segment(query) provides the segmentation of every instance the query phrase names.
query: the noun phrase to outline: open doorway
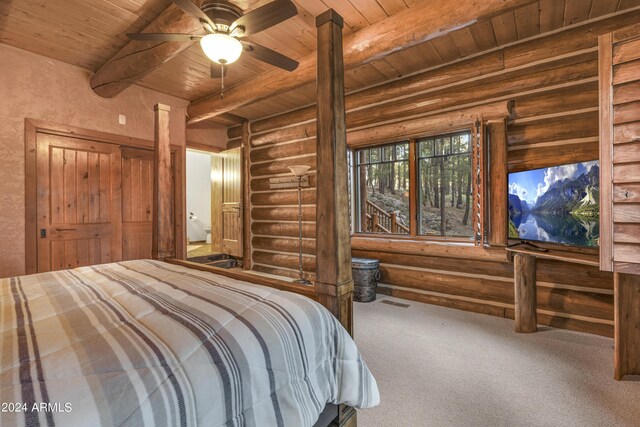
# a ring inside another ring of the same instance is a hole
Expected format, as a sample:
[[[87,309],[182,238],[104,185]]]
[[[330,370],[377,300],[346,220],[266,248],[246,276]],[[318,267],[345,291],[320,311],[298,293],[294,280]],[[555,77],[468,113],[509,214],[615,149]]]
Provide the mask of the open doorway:
[[[214,153],[187,148],[186,164],[187,244],[187,258],[192,261],[230,268],[242,265],[243,237],[242,163],[240,148]]]
[[[198,150],[187,149],[186,158],[186,202],[187,222],[186,226],[187,234],[187,257],[192,258],[196,256],[213,254],[211,245],[212,207],[212,153]]]

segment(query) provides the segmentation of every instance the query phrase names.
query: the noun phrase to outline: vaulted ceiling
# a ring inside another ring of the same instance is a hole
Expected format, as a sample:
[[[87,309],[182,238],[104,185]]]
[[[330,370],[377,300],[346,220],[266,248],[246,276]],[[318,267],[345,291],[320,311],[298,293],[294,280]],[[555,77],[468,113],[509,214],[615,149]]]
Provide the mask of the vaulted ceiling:
[[[172,4],[170,0],[1,0],[0,5],[0,42],[95,71],[122,49],[129,41],[125,34],[129,32],[140,32]],[[406,48],[401,46],[395,52],[346,70],[345,89],[350,92],[483,51],[587,20],[639,6],[640,0],[537,0],[514,2],[504,0],[505,5],[519,4],[517,8],[510,7],[463,26],[455,31],[443,31],[425,41]],[[254,41],[296,59],[312,53],[316,46],[315,16],[332,7],[345,19],[344,37],[377,24],[381,26],[389,18],[408,9],[418,9],[428,3],[437,9],[440,3],[457,3],[450,0],[294,0],[298,10],[297,16],[249,38]],[[202,53],[198,43],[191,46],[138,81],[139,85],[193,101],[219,93],[219,81],[209,78],[209,62]],[[311,104],[315,101],[315,83],[307,83],[290,91],[243,105],[213,120],[228,126],[241,118],[255,119]],[[230,88],[249,82],[274,69],[244,54],[229,70],[225,85]],[[231,0],[247,12],[265,4],[270,0]],[[402,26],[404,21],[398,20],[397,25]],[[427,28],[431,22],[423,22]]]

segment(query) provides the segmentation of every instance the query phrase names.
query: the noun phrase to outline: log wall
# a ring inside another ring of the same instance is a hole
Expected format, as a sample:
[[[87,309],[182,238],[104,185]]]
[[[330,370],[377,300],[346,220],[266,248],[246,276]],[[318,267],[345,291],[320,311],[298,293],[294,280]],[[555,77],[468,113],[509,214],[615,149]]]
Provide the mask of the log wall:
[[[636,22],[640,12],[632,12],[506,46],[473,57],[351,94],[346,97],[348,143],[360,145],[369,135],[374,142],[376,128],[382,125],[401,124],[423,117],[438,117],[501,102],[513,101],[513,113],[507,123],[507,162],[509,172],[598,159],[598,34]],[[303,237],[304,268],[311,276],[315,267],[315,171],[317,167],[315,151],[315,105],[250,123],[249,174],[250,181],[252,268],[259,271],[295,277],[298,259],[297,194],[291,190],[271,190],[267,181],[271,177],[289,175],[288,165],[303,164],[311,166],[310,188],[303,190]],[[413,251],[397,251],[382,239],[357,237],[352,240],[352,256],[380,258],[382,275],[379,292],[404,298],[499,316],[513,318],[513,265],[507,261],[503,248],[494,248],[487,252],[473,248],[444,248],[432,243],[422,243]],[[594,268],[546,260],[538,262],[538,321],[542,324],[613,336],[613,277]],[[241,127],[228,130],[231,146],[241,143]]]

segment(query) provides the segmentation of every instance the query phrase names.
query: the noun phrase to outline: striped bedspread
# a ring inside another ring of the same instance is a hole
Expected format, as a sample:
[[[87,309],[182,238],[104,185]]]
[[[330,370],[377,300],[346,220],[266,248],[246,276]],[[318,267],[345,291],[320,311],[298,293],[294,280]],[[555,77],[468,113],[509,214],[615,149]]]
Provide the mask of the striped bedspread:
[[[0,425],[5,426],[118,426],[122,425],[141,426],[312,426],[327,403],[343,403],[360,408],[375,406],[380,401],[376,383],[351,339],[336,319],[320,305],[306,297],[157,261],[138,260],[0,280],[0,318],[1,336],[0,363]]]

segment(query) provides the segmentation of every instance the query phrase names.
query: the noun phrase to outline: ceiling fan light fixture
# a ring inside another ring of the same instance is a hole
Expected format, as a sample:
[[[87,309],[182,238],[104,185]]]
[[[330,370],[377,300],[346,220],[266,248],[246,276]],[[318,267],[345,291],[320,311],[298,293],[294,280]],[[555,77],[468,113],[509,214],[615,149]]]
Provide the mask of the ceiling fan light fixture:
[[[208,58],[219,64],[227,65],[236,61],[241,55],[243,48],[242,44],[235,38],[225,34],[208,34],[200,40],[201,47]]]

